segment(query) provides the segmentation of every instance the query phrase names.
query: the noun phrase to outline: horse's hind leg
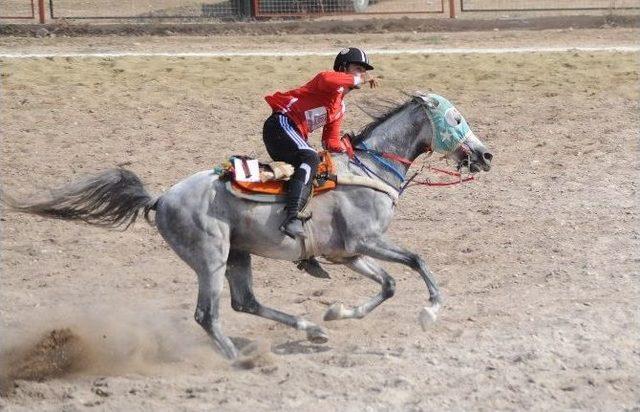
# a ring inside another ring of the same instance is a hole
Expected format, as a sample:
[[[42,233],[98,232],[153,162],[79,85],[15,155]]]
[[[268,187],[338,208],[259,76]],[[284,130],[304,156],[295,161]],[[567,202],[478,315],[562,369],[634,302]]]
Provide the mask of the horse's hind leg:
[[[225,270],[224,260],[215,264],[210,264],[198,271],[198,292],[197,305],[195,313],[195,319],[212,338],[226,357],[232,359],[237,357],[238,351],[233,343],[222,331],[219,319],[219,305],[220,295],[223,288],[224,280],[223,274]]]
[[[217,240],[208,236],[202,238],[190,245],[182,244],[171,244],[182,259],[196,271],[198,278],[198,289],[197,304],[195,312],[195,320],[208,334],[227,358],[232,359],[237,358],[238,352],[234,344],[222,331],[219,318],[219,305],[220,297],[224,284],[224,275],[226,268],[226,262],[228,250],[228,245],[223,241]]]
[[[327,311],[324,316],[325,321],[342,319],[357,318],[362,318],[369,313],[387,299],[393,296],[395,292],[395,282],[393,278],[371,258],[361,256],[346,264],[351,269],[377,282],[382,286],[382,290],[378,294],[362,305],[347,309],[341,304],[333,304]]]
[[[206,230],[194,224],[187,209],[181,205],[170,207],[166,203],[160,207],[156,215],[156,222],[160,232],[167,242],[182,259],[198,274],[198,293],[195,320],[207,333],[227,358],[233,359],[239,354],[232,341],[222,332],[219,319],[219,302],[224,283],[224,276],[229,248],[229,229],[226,225],[219,222],[210,224]]]
[[[226,276],[229,282],[231,294],[231,305],[234,310],[252,314],[279,322],[297,329],[306,331],[308,339],[315,343],[325,343],[328,339],[326,332],[323,328],[299,317],[293,316],[265,306],[261,304],[257,301],[252,289],[251,255],[245,252],[231,250],[228,257],[227,264]]]

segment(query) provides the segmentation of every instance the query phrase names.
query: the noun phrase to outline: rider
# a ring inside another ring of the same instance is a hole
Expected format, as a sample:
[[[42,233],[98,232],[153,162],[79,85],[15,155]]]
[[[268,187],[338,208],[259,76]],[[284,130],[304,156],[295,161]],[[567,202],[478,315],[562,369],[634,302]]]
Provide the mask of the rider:
[[[288,183],[288,192],[286,208],[286,217],[280,228],[283,233],[294,239],[298,236],[305,237],[302,223],[298,216],[299,211],[305,204],[311,192],[312,181],[316,173],[320,160],[318,154],[307,142],[309,133],[318,128],[323,127],[322,139],[323,147],[332,152],[345,152],[345,148],[340,139],[340,127],[345,110],[343,97],[352,90],[360,88],[362,84],[367,83],[373,88],[378,86],[378,81],[366,72],[373,69],[366,54],[358,48],[345,48],[339,52],[334,61],[333,71],[322,71],[301,87],[284,92],[280,92],[264,97],[274,112],[265,122],[263,130],[263,139],[269,154],[274,160],[284,161],[294,166],[295,171]]]

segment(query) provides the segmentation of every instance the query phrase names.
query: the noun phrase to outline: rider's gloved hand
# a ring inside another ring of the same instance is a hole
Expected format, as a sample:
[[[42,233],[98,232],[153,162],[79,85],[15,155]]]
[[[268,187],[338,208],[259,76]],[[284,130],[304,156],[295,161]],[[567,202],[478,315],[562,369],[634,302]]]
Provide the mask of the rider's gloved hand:
[[[335,140],[331,139],[333,140],[327,140],[323,141],[323,145],[325,149],[331,152],[342,153],[346,152],[346,149],[343,143],[339,140]]]
[[[351,89],[361,89],[363,85],[368,84],[370,88],[375,88],[379,87],[380,83],[379,79],[366,72],[361,74],[360,75],[360,83],[352,87]]]
[[[370,88],[375,88],[379,87],[380,83],[379,79],[375,77],[368,73],[364,73],[363,82],[363,83],[367,84],[368,83]]]
[[[351,142],[353,135],[350,133],[345,133],[342,137],[340,141],[350,159],[353,159],[355,154],[353,146]]]

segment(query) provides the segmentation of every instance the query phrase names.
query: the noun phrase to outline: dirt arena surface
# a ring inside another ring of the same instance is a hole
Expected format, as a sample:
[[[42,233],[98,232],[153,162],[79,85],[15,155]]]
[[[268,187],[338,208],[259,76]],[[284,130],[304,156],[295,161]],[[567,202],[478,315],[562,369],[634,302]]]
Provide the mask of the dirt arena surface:
[[[153,35],[165,37],[179,35],[208,35],[247,35],[252,36],[275,35],[283,37],[294,35],[353,34],[376,33],[380,34],[413,32],[420,33],[428,33],[513,30],[529,30],[590,29],[620,27],[625,28],[637,28],[640,24],[640,17],[635,10],[620,10],[613,14],[598,10],[595,15],[566,15],[554,11],[551,17],[547,11],[541,16],[529,13],[513,15],[500,13],[462,15],[457,19],[444,18],[420,18],[404,16],[386,17],[373,17],[369,15],[353,15],[320,17],[311,19],[277,20],[241,22],[220,22],[212,21],[204,22],[196,21],[179,23],[153,20],[143,24],[136,20],[132,22],[107,20],[92,21],[74,20],[61,20],[49,21],[45,26],[28,21],[4,20],[0,26],[0,36],[13,36],[41,37],[44,29],[47,36],[138,36]]]
[[[457,47],[464,48],[571,47],[604,47],[637,46],[637,40],[640,30],[627,28],[607,28],[578,30],[564,29],[537,31],[485,31],[434,33],[408,32],[402,33],[364,33],[360,35],[340,34],[300,35],[301,34],[247,36],[231,35],[209,36],[152,36],[128,37],[124,36],[32,38],[26,37],[0,37],[0,54],[9,53],[90,53],[113,52],[167,53],[176,52],[206,52],[263,51],[283,52],[287,51],[332,52],[350,44],[358,44],[369,49],[387,50],[432,48],[436,49]]]
[[[417,324],[417,314],[426,301],[426,289],[418,275],[399,265],[385,265],[397,281],[397,294],[362,321],[323,322],[331,337],[325,346],[306,342],[304,334],[266,320],[233,312],[226,289],[222,304],[222,327],[248,355],[233,366],[217,353],[193,318],[197,288],[195,274],[172,253],[154,229],[141,221],[124,233],[10,213],[2,213],[2,275],[0,279],[0,314],[2,363],[0,409],[11,411],[52,410],[414,410],[635,410],[640,408],[640,385],[638,171],[638,53],[570,52],[559,53],[372,56],[383,87],[349,94],[347,129],[358,129],[369,120],[355,105],[379,99],[405,100],[400,91],[433,90],[451,99],[494,153],[493,169],[473,183],[446,188],[412,188],[401,198],[389,236],[424,256],[439,282],[446,301],[437,324],[424,333]],[[197,58],[93,58],[1,59],[2,188],[22,196],[111,166],[122,165],[140,175],[151,192],[159,193],[188,175],[212,167],[236,152],[267,158],[259,134],[268,110],[262,95],[301,84],[316,71],[330,67],[330,57]],[[333,280],[317,280],[296,270],[293,263],[254,259],[255,294],[266,304],[320,322],[324,311],[336,300],[353,305],[378,291],[377,285],[341,267],[328,266]],[[472,47],[549,46],[625,45],[638,38],[638,30],[610,30],[441,34],[438,45]],[[171,38],[169,45],[156,38],[23,39],[1,38],[0,50],[182,50],[194,39],[194,49],[229,49],[220,39]],[[425,38],[409,32],[404,39],[397,35],[317,36],[306,39],[313,51],[357,43],[370,48],[385,44],[415,46]],[[231,49],[270,50],[292,44],[274,38],[230,38]]]

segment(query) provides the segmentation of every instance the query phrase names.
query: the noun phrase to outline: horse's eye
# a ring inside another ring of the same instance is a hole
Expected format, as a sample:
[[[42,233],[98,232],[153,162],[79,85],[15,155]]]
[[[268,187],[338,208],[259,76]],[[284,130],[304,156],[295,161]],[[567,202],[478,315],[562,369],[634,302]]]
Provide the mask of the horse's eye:
[[[449,125],[454,127],[459,125],[462,123],[463,119],[461,115],[455,108],[450,108],[445,114],[445,118],[447,122]]]

